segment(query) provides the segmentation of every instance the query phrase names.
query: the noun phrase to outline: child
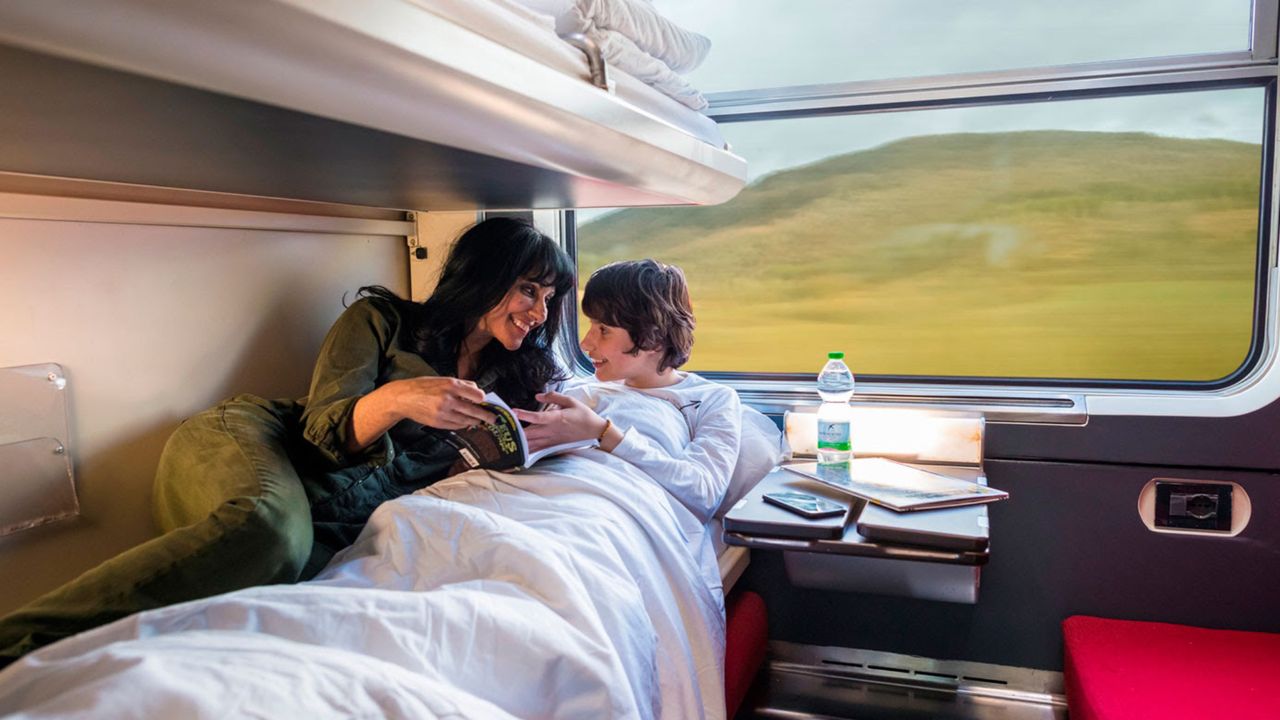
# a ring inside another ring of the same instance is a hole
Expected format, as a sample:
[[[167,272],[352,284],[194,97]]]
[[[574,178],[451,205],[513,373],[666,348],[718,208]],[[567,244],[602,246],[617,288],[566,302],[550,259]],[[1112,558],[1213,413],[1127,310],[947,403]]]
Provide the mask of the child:
[[[703,525],[709,521],[723,498],[738,455],[741,430],[741,404],[734,390],[678,369],[689,358],[695,323],[685,279],[681,269],[651,260],[613,262],[590,275],[581,305],[592,326],[580,345],[594,365],[597,384],[538,394],[537,398],[556,407],[539,412],[516,410],[518,417],[531,425],[525,430],[532,449],[588,438],[597,438],[601,449],[638,467],[663,487]]]

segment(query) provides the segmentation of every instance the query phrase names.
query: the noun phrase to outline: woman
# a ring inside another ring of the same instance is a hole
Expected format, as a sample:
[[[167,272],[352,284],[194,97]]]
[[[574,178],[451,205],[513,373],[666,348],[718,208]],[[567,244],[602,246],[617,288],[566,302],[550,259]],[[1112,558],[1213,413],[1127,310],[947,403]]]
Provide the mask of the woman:
[[[584,290],[582,309],[592,325],[580,346],[592,361],[599,384],[571,386],[564,391],[538,394],[537,399],[559,407],[541,412],[515,411],[520,419],[533,425],[525,431],[533,450],[587,438],[597,438],[600,448],[640,468],[665,488],[701,524],[708,522],[724,497],[738,455],[741,436],[741,403],[733,389],[677,369],[689,359],[695,323],[685,278],[680,268],[650,260],[615,262],[593,272]],[[654,412],[654,399],[674,408],[676,412]]]
[[[524,222],[499,217],[479,223],[458,238],[434,292],[421,305],[404,300],[382,287],[367,288],[336,322],[323,343],[305,401],[267,400],[243,394],[185,421],[167,443],[158,468],[153,501],[156,519],[165,534],[117,556],[0,621],[0,668],[39,646],[139,611],[261,584],[294,582],[312,576],[354,539],[377,504],[440,480],[459,455],[437,432],[493,420],[478,404],[487,390],[497,392],[514,407],[535,408],[537,392],[559,378],[552,349],[573,282],[573,263],[555,243]]]

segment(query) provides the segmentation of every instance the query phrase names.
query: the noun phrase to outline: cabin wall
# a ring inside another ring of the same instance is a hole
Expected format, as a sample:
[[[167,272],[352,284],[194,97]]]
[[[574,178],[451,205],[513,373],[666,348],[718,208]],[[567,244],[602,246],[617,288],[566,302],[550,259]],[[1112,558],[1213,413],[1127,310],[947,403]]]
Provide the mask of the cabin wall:
[[[104,204],[98,220],[79,201],[33,196],[30,205],[42,208],[38,218],[21,217],[21,212],[0,213],[0,329],[0,367],[47,362],[62,363],[68,379],[71,446],[82,516],[0,538],[0,615],[9,611],[117,553],[156,535],[150,511],[151,484],[163,443],[182,419],[228,396],[248,392],[270,397],[305,396],[313,360],[327,329],[361,285],[383,284],[404,295],[409,291],[406,238],[360,231],[379,222],[255,213],[250,223],[237,211],[137,205],[152,225],[127,224],[128,205]],[[62,203],[68,210],[64,219],[48,218]],[[174,216],[175,224],[164,224],[165,213]]]

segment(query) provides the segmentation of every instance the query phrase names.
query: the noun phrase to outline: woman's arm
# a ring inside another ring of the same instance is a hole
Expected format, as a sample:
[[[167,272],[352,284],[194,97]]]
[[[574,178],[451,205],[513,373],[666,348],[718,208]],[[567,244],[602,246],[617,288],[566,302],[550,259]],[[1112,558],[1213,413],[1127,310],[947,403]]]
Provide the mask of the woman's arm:
[[[314,368],[306,408],[302,416],[303,436],[333,463],[346,466],[359,454],[368,450],[400,420],[407,418],[432,426],[450,429],[492,419],[491,415],[473,404],[484,396],[473,383],[452,378],[422,377],[379,384],[383,364],[397,332],[398,317],[385,305],[378,307],[372,300],[362,299],[354,303],[340,316],[327,335]],[[390,452],[389,439],[379,443],[378,452]]]

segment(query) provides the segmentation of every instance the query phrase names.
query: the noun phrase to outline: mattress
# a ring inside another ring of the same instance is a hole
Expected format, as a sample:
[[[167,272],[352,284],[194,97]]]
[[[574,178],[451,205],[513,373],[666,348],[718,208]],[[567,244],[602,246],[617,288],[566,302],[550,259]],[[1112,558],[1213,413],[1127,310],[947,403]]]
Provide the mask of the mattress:
[[[725,544],[723,540],[723,527],[720,518],[715,518],[708,524],[708,531],[711,535],[722,583],[723,594],[727,597],[749,562],[749,551],[743,547],[732,547]]]

